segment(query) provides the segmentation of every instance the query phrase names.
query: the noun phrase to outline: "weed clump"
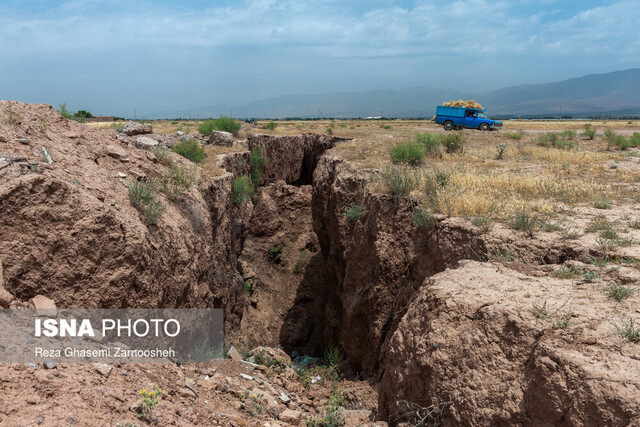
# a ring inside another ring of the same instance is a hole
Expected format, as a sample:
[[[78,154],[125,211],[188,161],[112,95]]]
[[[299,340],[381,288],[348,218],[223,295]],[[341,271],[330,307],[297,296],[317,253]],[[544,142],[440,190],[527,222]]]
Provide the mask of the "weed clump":
[[[366,211],[363,207],[357,204],[351,204],[345,208],[345,217],[348,221],[353,222],[357,222],[361,217],[365,215]]]
[[[251,180],[254,186],[262,184],[263,179],[263,175],[264,169],[267,163],[267,159],[263,156],[263,147],[257,146],[251,150],[250,170]]]
[[[276,129],[278,125],[276,122],[270,121],[265,126],[266,129],[270,131],[272,131]]]
[[[446,152],[451,154],[454,153],[459,153],[461,154],[464,150],[464,146],[465,142],[464,137],[462,133],[450,133],[441,138],[441,143],[445,148]]]
[[[537,214],[532,214],[526,207],[522,207],[517,209],[512,218],[510,224],[512,228],[518,230],[526,232],[529,237],[532,237],[539,229],[541,225],[541,220]]]
[[[210,135],[214,130],[221,131],[229,132],[235,135],[237,135],[240,129],[241,125],[232,118],[226,116],[222,116],[218,118],[213,120],[208,120],[199,125],[198,130],[201,134],[206,135]]]
[[[408,195],[420,185],[420,176],[410,169],[393,166],[387,166],[380,174],[380,178],[384,186],[397,203],[403,197]]]
[[[153,385],[152,390],[148,391],[144,389],[141,390],[142,399],[142,403],[134,410],[135,414],[141,419],[148,419],[151,414],[152,409],[160,402],[161,397],[163,393],[162,390],[155,385]]]
[[[440,134],[422,133],[423,134],[417,133],[413,142],[421,144],[424,148],[426,155],[434,157],[442,157],[441,136]]]
[[[584,125],[584,130],[581,135],[587,139],[592,141],[595,137],[597,132],[596,129],[591,126],[592,125],[588,123]]]
[[[635,321],[632,317],[627,321],[621,319],[621,324],[618,324],[610,320],[610,322],[614,327],[616,331],[621,337],[625,338],[629,341],[635,343],[640,342],[640,328],[635,328]]]
[[[254,188],[248,176],[244,175],[235,179],[233,184],[232,201],[233,204],[237,204],[242,203],[251,198],[254,192]]]
[[[419,143],[415,142],[408,142],[406,143],[397,145],[390,148],[389,151],[392,163],[404,163],[413,166],[417,166],[421,164],[425,155],[423,146]]]
[[[428,230],[434,228],[436,224],[436,221],[433,215],[428,211],[422,207],[418,206],[412,211],[411,215],[413,224],[416,228],[424,230]]]
[[[188,139],[188,140],[179,142],[172,147],[172,151],[182,156],[195,163],[201,162],[206,156],[204,149],[197,140],[193,139]]]
[[[272,243],[266,251],[266,255],[268,259],[272,262],[279,265],[282,261],[282,254],[285,246],[283,241],[278,240]]]
[[[639,290],[639,289],[628,286],[623,285],[620,281],[617,280],[613,283],[609,284],[603,288],[603,292],[609,297],[619,302],[621,302],[626,299],[630,297]]]
[[[132,181],[127,185],[128,189],[129,198],[132,204],[142,215],[143,223],[146,225],[155,225],[165,209],[164,205],[158,198],[154,187],[150,182],[142,181]]]

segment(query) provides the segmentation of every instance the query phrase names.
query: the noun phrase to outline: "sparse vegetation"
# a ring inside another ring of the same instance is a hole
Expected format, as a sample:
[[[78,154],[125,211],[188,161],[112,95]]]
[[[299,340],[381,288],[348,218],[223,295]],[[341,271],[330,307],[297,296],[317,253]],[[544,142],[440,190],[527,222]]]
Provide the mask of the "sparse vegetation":
[[[561,306],[554,310],[551,310],[547,305],[546,300],[542,305],[535,303],[533,305],[532,312],[536,318],[548,321],[552,324],[553,329],[565,329],[569,324],[573,315],[571,307],[563,311],[564,306],[565,307],[569,300],[566,300]]]
[[[285,246],[283,241],[278,240],[272,243],[269,247],[266,252],[267,257],[272,263],[279,264],[282,262],[282,254]]]
[[[624,338],[631,342],[636,343],[640,342],[640,328],[635,328],[635,320],[632,318],[625,320],[621,318],[619,324],[610,319],[610,322],[613,326],[618,334],[619,335]]]
[[[425,155],[423,146],[421,144],[414,142],[409,142],[397,145],[390,148],[389,151],[392,163],[404,163],[413,166],[417,166],[421,164]]]
[[[346,422],[346,418],[343,412],[345,402],[342,390],[336,389],[329,400],[329,406],[321,416],[313,417],[308,417],[305,419],[307,427],[339,427],[344,426]]]
[[[232,201],[233,204],[237,204],[242,203],[251,198],[254,192],[254,188],[248,176],[244,175],[235,179],[233,184]]]
[[[630,286],[623,285],[619,280],[616,280],[612,283],[610,283],[603,288],[603,292],[609,297],[619,302],[621,302],[630,297],[639,290],[638,289]]]
[[[366,212],[363,207],[357,204],[351,204],[345,208],[345,218],[349,221],[353,222],[357,222]]]
[[[204,149],[197,140],[193,139],[188,139],[188,140],[179,142],[172,147],[172,151],[184,157],[193,162],[198,163],[202,161],[206,156]]]
[[[496,149],[497,153],[496,156],[496,160],[501,160],[504,158],[504,154],[507,147],[507,144],[498,144],[500,145],[496,145]]]
[[[276,122],[270,121],[265,126],[266,129],[270,131],[274,131],[277,127],[278,125]]]
[[[596,136],[597,130],[591,126],[592,125],[588,123],[584,125],[584,131],[582,132],[582,136],[589,140],[593,140]]]
[[[394,166],[388,166],[379,174],[383,185],[392,196],[397,203],[401,197],[408,195],[417,188],[420,182],[420,177],[413,171],[406,168]]]
[[[155,225],[165,209],[164,205],[158,198],[154,187],[150,182],[144,181],[136,181],[134,180],[128,184],[128,190],[129,198],[133,206],[140,211],[142,215],[143,223],[146,225]]]
[[[525,135],[523,131],[521,129],[520,131],[514,132],[504,132],[504,135],[508,138],[514,140],[521,140],[523,139]]]
[[[427,155],[437,157],[442,157],[442,149],[440,139],[440,134],[423,133],[421,134],[419,133],[415,135],[414,142],[420,144],[424,147],[425,153]]]
[[[263,175],[264,169],[267,163],[267,159],[263,156],[263,148],[259,146],[252,148],[250,155],[251,156],[250,165],[250,169],[251,181],[255,187],[259,186],[263,181]]]
[[[446,152],[451,154],[456,153],[460,154],[464,151],[464,147],[465,143],[464,136],[462,133],[449,133],[441,138],[441,143],[445,148]]]
[[[422,207],[418,206],[413,209],[411,214],[413,223],[416,228],[424,230],[428,230],[434,228],[436,224],[436,220],[430,212]]]
[[[531,237],[540,229],[541,221],[539,215],[531,213],[526,207],[522,207],[517,209],[512,218],[510,224],[512,228],[518,230],[526,232],[529,237]]]
[[[300,251],[298,255],[298,258],[295,264],[294,268],[294,272],[299,274],[304,272],[309,262],[309,260],[308,256],[305,252],[301,251]]]
[[[197,167],[193,166],[189,167],[178,163],[170,162],[168,164],[168,171],[156,180],[161,191],[166,195],[169,200],[175,200],[194,184],[197,178]]]
[[[163,394],[162,390],[155,385],[154,384],[152,388],[149,392],[145,389],[141,389],[142,400],[141,404],[134,410],[135,414],[141,419],[148,420],[151,414],[153,408],[160,402],[162,394]]]
[[[488,215],[484,215],[486,216],[478,216],[473,218],[472,223],[472,224],[480,229],[483,233],[487,233],[492,230],[495,224],[495,223],[492,217]]]
[[[221,131],[229,132],[237,136],[241,126],[238,122],[231,118],[226,116],[220,116],[219,118],[212,120],[208,120],[199,125],[197,129],[200,134],[206,135],[210,135],[214,130]]]

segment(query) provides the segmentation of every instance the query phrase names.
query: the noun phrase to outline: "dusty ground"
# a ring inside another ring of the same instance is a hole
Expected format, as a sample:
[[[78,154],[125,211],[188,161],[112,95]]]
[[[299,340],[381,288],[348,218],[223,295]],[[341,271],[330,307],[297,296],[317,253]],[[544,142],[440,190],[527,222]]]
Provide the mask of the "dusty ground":
[[[244,124],[232,147],[208,147],[198,184],[173,201],[160,194],[168,209],[156,227],[143,225],[139,212],[131,206],[118,172],[141,179],[165,170],[156,157],[113,132],[96,130],[113,124],[70,125],[45,106],[35,112],[17,103],[23,123],[3,122],[0,156],[11,156],[12,163],[0,170],[0,203],[7,199],[4,226],[16,238],[0,240],[5,265],[5,287],[22,307],[35,293],[47,293],[66,306],[74,301],[63,285],[73,279],[61,275],[46,289],[39,284],[53,254],[57,266],[72,262],[75,240],[95,246],[96,242],[73,239],[63,246],[66,233],[38,233],[37,220],[66,225],[71,217],[82,235],[101,235],[73,214],[72,206],[84,205],[88,215],[107,211],[107,236],[122,228],[135,230],[131,251],[152,265],[132,275],[146,281],[141,290],[120,278],[121,292],[105,292],[107,268],[99,268],[98,258],[55,271],[71,271],[90,286],[76,287],[75,301],[111,304],[132,288],[144,295],[141,305],[210,304],[228,307],[230,329],[241,342],[255,341],[321,353],[329,343],[344,353],[343,372],[353,379],[309,384],[309,375],[229,361],[203,366],[113,366],[107,374],[90,365],[61,365],[53,370],[17,364],[0,367],[0,423],[23,425],[111,425],[142,422],[133,415],[142,389],[157,384],[165,393],[148,425],[304,425],[303,416],[324,416],[337,389],[344,393],[346,410],[365,409],[362,413],[347,412],[349,426],[383,417],[392,424],[409,425],[432,407],[443,411],[427,420],[452,425],[639,425],[640,315],[640,150],[610,150],[602,134],[608,128],[626,136],[640,130],[640,122],[591,121],[599,134],[591,141],[579,135],[585,122],[510,121],[498,132],[461,131],[465,145],[463,153],[437,153],[413,168],[396,166],[417,183],[408,194],[393,197],[381,172],[390,165],[389,147],[413,140],[416,133],[445,134],[441,127],[426,121],[280,121],[274,131]],[[252,200],[240,205],[229,202],[234,180],[248,172],[249,149],[260,144],[269,155],[268,181],[258,188]],[[303,164],[308,153],[295,144],[316,147],[316,138],[252,139],[251,135],[296,135],[307,132],[328,133],[351,140],[339,141],[310,168]],[[577,130],[568,149],[542,147],[538,142],[542,133]],[[155,134],[195,133],[198,122],[153,122]],[[52,191],[26,191],[24,181],[47,179],[65,190],[60,201],[51,202]],[[158,269],[177,276],[182,292],[162,288],[158,277],[147,274]],[[142,264],[132,255],[99,260],[123,267]],[[280,263],[265,256],[274,243],[284,242]],[[417,207],[433,220],[429,225],[416,226]],[[46,166],[39,147],[47,146],[55,162]],[[204,221],[194,221],[193,209],[209,210]],[[112,144],[126,152],[117,156],[104,150]],[[260,387],[277,401],[257,396]],[[278,399],[280,390],[293,399],[286,403]],[[27,244],[38,237],[42,251]],[[346,212],[355,207],[362,209],[354,217]],[[497,159],[500,145],[506,145],[502,159]],[[287,422],[287,408],[298,418]],[[172,260],[175,246],[182,257]],[[201,256],[192,265],[191,252]],[[119,253],[117,246],[102,253]]]

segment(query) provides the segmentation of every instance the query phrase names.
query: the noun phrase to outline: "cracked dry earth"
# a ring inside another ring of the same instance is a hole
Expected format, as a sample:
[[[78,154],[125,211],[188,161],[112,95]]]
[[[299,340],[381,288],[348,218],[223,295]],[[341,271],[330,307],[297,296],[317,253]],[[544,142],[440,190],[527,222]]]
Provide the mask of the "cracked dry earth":
[[[127,182],[150,180],[167,172],[167,166],[132,137],[67,121],[49,106],[2,101],[0,128],[0,305],[4,308],[33,307],[41,294],[58,307],[214,307],[224,309],[226,346],[236,345],[243,357],[198,364],[60,364],[54,365],[5,364],[0,366],[0,425],[160,425],[301,426],[328,420],[328,414],[339,414],[339,425],[422,425],[640,426],[640,345],[623,336],[625,325],[640,325],[640,281],[640,232],[630,227],[625,232],[632,244],[609,251],[605,260],[594,235],[586,230],[596,215],[589,206],[576,206],[569,221],[580,233],[569,239],[558,230],[549,229],[530,236],[501,224],[483,232],[468,219],[436,215],[432,229],[417,229],[411,219],[416,202],[409,196],[398,200],[365,185],[379,171],[360,169],[341,155],[347,140],[314,134],[284,136],[250,135],[246,141],[235,141],[232,152],[208,159],[222,172],[211,176],[198,169],[196,182],[175,199],[158,193],[166,208],[156,225],[146,225],[128,197]],[[260,147],[267,159],[262,181],[250,200],[232,203],[234,180],[250,171],[250,151]],[[303,369],[290,355],[322,356],[323,350],[339,347],[343,360],[330,370]],[[141,403],[140,391],[156,385],[164,392],[148,419],[140,420],[134,413]],[[618,203],[606,216],[618,226],[636,213],[637,203]],[[354,221],[345,217],[345,209],[357,202],[365,213]],[[162,146],[178,141],[172,135],[146,135]],[[283,243],[278,263],[264,254],[276,243]],[[637,159],[630,157],[616,166],[634,171]],[[612,289],[631,289],[626,298],[612,299]],[[187,160],[169,152],[175,162],[191,167]],[[628,180],[629,191],[637,191],[637,181]],[[481,140],[497,138],[501,135],[478,134]],[[42,155],[44,146],[53,163]]]

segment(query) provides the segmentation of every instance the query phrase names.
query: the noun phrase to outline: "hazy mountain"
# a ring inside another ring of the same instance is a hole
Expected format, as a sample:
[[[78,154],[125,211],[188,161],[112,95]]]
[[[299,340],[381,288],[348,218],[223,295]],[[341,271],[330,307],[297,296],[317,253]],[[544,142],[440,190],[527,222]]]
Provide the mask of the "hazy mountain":
[[[256,101],[244,106],[219,105],[200,108],[189,111],[155,113],[160,117],[215,117],[232,113],[234,117],[278,118],[291,117],[334,117],[338,118],[375,116],[398,117],[429,117],[433,115],[438,104],[451,99],[474,99],[484,105],[491,115],[543,115],[640,114],[640,68],[602,74],[594,74],[553,83],[514,86],[484,93],[466,93],[451,89],[436,89],[424,87],[417,87],[398,90],[382,90],[347,93],[332,93],[313,95],[283,96]]]

